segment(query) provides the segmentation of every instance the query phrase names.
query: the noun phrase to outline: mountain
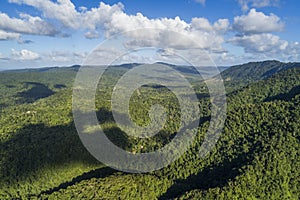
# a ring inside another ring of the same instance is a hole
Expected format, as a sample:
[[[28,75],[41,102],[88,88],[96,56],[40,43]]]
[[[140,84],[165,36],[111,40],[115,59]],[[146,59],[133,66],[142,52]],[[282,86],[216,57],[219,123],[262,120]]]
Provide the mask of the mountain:
[[[224,75],[232,78],[226,82],[228,110],[224,129],[215,147],[206,158],[198,158],[199,150],[209,126],[210,112],[209,95],[200,82],[194,82],[201,109],[200,123],[192,147],[172,164],[160,170],[142,174],[133,174],[116,171],[95,160],[83,146],[77,134],[72,115],[72,84],[79,66],[68,68],[57,68],[45,70],[0,73],[0,159],[0,199],[299,199],[300,170],[300,69],[296,63],[280,63],[276,61],[267,61],[233,67],[223,71]],[[131,67],[127,65],[123,67],[116,66],[107,71],[99,87],[95,104],[99,121],[109,139],[125,150],[137,153],[149,152],[161,148],[173,138],[180,121],[180,109],[175,97],[166,87],[142,87],[132,95],[129,110],[133,121],[141,126],[150,123],[148,111],[153,104],[159,103],[167,108],[167,124],[155,137],[140,139],[128,136],[114,122],[109,101],[115,83]],[[189,79],[194,76],[189,72]],[[251,77],[246,81],[242,78]]]
[[[299,175],[300,159],[298,155],[300,152],[300,117],[300,68],[293,68],[273,74],[268,78],[251,84],[228,95],[228,101],[229,105],[227,121],[224,132],[229,137],[236,137],[240,138],[240,145],[232,139],[225,139],[224,151],[235,151],[232,149],[238,149],[239,153],[244,156],[242,159],[234,160],[229,167],[224,161],[219,167],[221,171],[217,170],[219,177],[214,174],[207,172],[201,172],[183,184],[192,185],[189,190],[180,192],[176,195],[166,196],[171,198],[176,197],[182,199],[292,199],[299,199],[300,195],[298,191],[300,180]],[[221,185],[215,184],[224,180],[225,173],[231,178]],[[207,187],[207,182],[213,182],[212,186]],[[232,162],[227,156],[228,162]],[[233,177],[229,174],[235,174]]]
[[[300,67],[294,67],[296,68],[291,68],[274,74],[268,78],[263,80],[258,81],[250,84],[241,89],[239,89],[229,94],[228,94],[230,101],[247,104],[252,103],[252,104],[260,102],[265,102],[277,100],[283,100],[290,101],[300,93],[300,87],[299,89],[300,81]]]
[[[274,60],[270,61],[256,62],[252,62],[245,64],[233,66],[222,72],[222,75],[224,79],[237,80],[253,80],[253,81],[267,78],[276,73],[285,70],[296,67],[300,67],[300,63],[284,63]]]
[[[245,86],[250,83],[256,81],[268,78],[274,74],[291,68],[300,67],[300,63],[285,63],[274,60],[269,61],[257,62],[252,62],[245,64],[233,66],[225,70],[221,73],[222,76],[225,81],[225,84],[228,84],[228,88],[229,87],[236,89]]]

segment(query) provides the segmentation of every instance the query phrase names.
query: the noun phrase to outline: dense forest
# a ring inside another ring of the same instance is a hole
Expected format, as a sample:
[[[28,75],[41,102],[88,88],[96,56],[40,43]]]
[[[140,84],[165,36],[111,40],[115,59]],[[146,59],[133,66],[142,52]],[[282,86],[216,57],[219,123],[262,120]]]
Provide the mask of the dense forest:
[[[26,70],[5,71],[0,73],[0,199],[231,199],[300,199],[300,175],[300,63],[284,63],[277,61],[266,61],[249,63],[228,68],[221,73],[227,93],[227,116],[222,133],[214,149],[204,158],[199,158],[199,151],[209,125],[210,117],[210,97],[205,83],[192,67],[182,66],[172,66],[187,78],[193,86],[199,100],[198,104],[201,112],[200,121],[195,140],[189,149],[176,161],[163,169],[147,173],[132,174],[114,170],[96,160],[85,148],[80,140],[75,127],[72,114],[72,86],[77,72],[80,66]],[[165,87],[156,85],[143,85],[132,95],[129,107],[131,116],[134,122],[140,125],[148,124],[150,120],[148,113],[151,106],[158,103],[167,109],[167,117],[166,124],[158,134],[151,138],[138,139],[127,135],[117,126],[112,115],[110,100],[114,86],[122,75],[139,64],[128,64],[109,67],[100,81],[96,96],[96,111],[99,122],[108,138],[126,151],[137,153],[150,152],[160,148],[170,142],[176,133],[180,117],[178,101],[172,92]]]

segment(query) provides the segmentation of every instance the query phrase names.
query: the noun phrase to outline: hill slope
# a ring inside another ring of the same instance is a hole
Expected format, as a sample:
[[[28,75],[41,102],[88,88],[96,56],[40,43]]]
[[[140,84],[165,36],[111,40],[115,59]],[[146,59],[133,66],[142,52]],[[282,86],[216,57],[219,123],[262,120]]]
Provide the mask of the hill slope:
[[[291,68],[300,67],[300,63],[283,63],[278,61],[272,60],[274,61],[252,62],[245,64],[233,66],[223,71],[221,74],[226,83],[227,87],[230,87],[230,91],[245,86],[250,83],[256,81],[268,78],[274,74]]]
[[[203,114],[194,144],[180,159],[163,169],[148,174],[129,174],[113,170],[96,161],[86,150],[80,142],[73,122],[71,105],[72,101],[72,95],[71,84],[76,72],[71,69],[59,69],[41,72],[23,72],[19,74],[0,75],[15,78],[9,82],[9,78],[0,80],[1,91],[3,87],[7,92],[2,94],[6,99],[0,113],[0,172],[1,176],[0,185],[0,199],[110,199],[170,199],[174,198],[185,199],[256,199],[299,199],[300,173],[300,142],[300,96],[299,92],[300,80],[300,67],[279,71],[262,80],[257,81],[235,91],[231,88],[226,88],[233,91],[228,96],[228,110],[226,123],[222,135],[213,151],[207,157],[202,159],[198,157],[198,153],[209,124],[209,108],[203,109]],[[166,104],[173,96],[164,88],[141,87],[139,97],[135,93],[131,99],[141,98],[143,102],[135,104],[130,110],[136,113],[133,117],[137,123],[146,124],[149,120],[147,110],[151,104],[160,102],[170,108],[169,113],[174,123],[152,140],[137,140],[126,136],[115,124],[111,115],[109,100],[113,86],[109,85],[115,82],[127,69],[117,67],[108,72],[103,84],[99,89],[102,96],[96,103],[101,124],[114,142],[126,150],[140,152],[160,147],[168,142],[174,132],[177,117],[176,100]],[[18,93],[31,91],[36,85],[26,83],[40,83],[55,92],[51,95],[28,102],[19,101]],[[203,108],[209,102],[206,95],[199,96]],[[269,71],[269,66],[261,71]],[[55,85],[65,85],[65,87],[55,87]],[[144,149],[139,148],[142,144]]]
[[[245,165],[238,169],[239,175],[233,178],[225,184],[221,186],[205,188],[201,187],[202,184],[200,179],[199,184],[192,187],[192,190],[187,192],[183,195],[179,195],[172,196],[181,199],[248,199],[299,199],[300,173],[299,169],[300,165],[299,149],[300,133],[300,92],[299,88],[300,84],[300,68],[295,68],[275,74],[269,78],[252,84],[229,95],[229,110],[227,123],[224,134],[231,132],[231,134],[238,135],[243,142],[237,146],[237,143],[233,143],[231,138],[225,143],[224,147],[228,152],[230,149],[239,148],[241,152],[248,152],[246,158],[251,158]],[[208,180],[214,181],[218,181],[223,178],[214,177]]]

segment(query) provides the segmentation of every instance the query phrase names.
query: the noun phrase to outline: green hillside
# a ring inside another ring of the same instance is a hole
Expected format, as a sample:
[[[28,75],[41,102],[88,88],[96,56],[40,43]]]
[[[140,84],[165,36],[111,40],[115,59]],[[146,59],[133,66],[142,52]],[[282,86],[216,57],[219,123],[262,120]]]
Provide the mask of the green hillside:
[[[233,178],[221,187],[210,187],[204,189],[198,186],[178,197],[178,199],[188,199],[192,198],[199,199],[299,199],[299,195],[300,180],[299,176],[300,160],[299,156],[300,124],[300,111],[299,107],[300,99],[300,68],[296,68],[278,73],[265,80],[254,83],[229,95],[229,102],[230,110],[228,114],[227,124],[224,131],[236,135],[240,135],[243,142],[239,147],[232,143],[233,148],[239,148],[243,151],[250,148],[246,157],[251,157],[246,164],[237,170],[239,175]],[[225,146],[226,150],[231,147]]]
[[[237,89],[246,85],[252,82],[268,78],[269,77],[276,73],[292,68],[299,67],[300,63],[283,63],[278,61],[272,60],[273,61],[253,62],[252,62],[245,64],[233,66],[225,70],[221,73],[224,80],[228,88],[231,92],[233,89]]]
[[[91,156],[83,146],[76,131],[72,116],[72,86],[78,67],[64,68],[53,68],[42,70],[9,71],[0,73],[0,140],[1,144],[0,149],[0,199],[299,199],[300,195],[300,142],[300,69],[297,63],[281,63],[274,60],[231,67],[222,73],[226,83],[228,109],[226,122],[221,136],[216,146],[206,158],[199,158],[199,151],[209,125],[210,113],[209,95],[198,75],[191,73],[190,69],[177,68],[186,75],[193,84],[198,97],[201,110],[200,122],[195,141],[189,150],[172,164],[158,171],[142,174],[132,174],[116,171],[100,163]],[[152,151],[162,147],[173,138],[178,126],[179,106],[174,95],[167,88],[154,85],[144,86],[134,93],[131,99],[130,112],[134,121],[141,126],[149,123],[148,111],[151,105],[159,103],[168,108],[167,125],[153,138],[137,139],[127,135],[119,129],[113,119],[109,100],[115,83],[132,65],[114,66],[107,71],[98,89],[96,105],[99,121],[107,136],[116,144],[125,150],[137,153]]]

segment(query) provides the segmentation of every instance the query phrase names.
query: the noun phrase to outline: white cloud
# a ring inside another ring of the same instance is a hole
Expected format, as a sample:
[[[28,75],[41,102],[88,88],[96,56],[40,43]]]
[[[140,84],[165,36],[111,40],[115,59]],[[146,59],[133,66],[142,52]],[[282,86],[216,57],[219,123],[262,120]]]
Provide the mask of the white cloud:
[[[247,35],[240,37],[235,37],[229,40],[228,42],[244,48],[245,53],[243,61],[251,58],[251,60],[277,59],[290,62],[293,61],[299,61],[300,57],[300,46],[298,42],[289,42],[285,40],[280,39],[278,36],[270,34],[257,34],[253,35]]]
[[[24,40],[20,38],[21,39],[19,39],[16,41],[20,44],[26,44],[35,43],[31,40]]]
[[[139,46],[143,47],[146,46],[154,46],[161,45],[158,47],[169,48],[173,48],[180,49],[189,47],[202,48],[210,50],[215,49],[222,49],[223,37],[220,32],[219,27],[216,22],[216,26],[212,25],[206,20],[206,24],[202,25],[199,24],[197,18],[194,19],[194,23],[187,23],[178,17],[171,19],[167,18],[155,19],[149,19],[140,13],[136,15],[127,15],[125,13],[121,13],[113,15],[109,24],[107,24],[106,33],[108,36],[116,33],[133,30],[137,28],[145,30],[143,31],[138,31],[138,35],[131,31],[125,35],[133,38],[131,45]],[[190,40],[193,40],[197,42],[197,46],[190,46],[192,45]],[[154,31],[155,28],[158,31]],[[176,35],[180,37],[176,38]],[[183,37],[185,35],[186,39]]]
[[[267,15],[261,12],[257,12],[255,9],[251,9],[247,15],[238,16],[234,18],[233,31],[236,31],[238,34],[234,37],[226,41],[237,46],[242,47],[245,53],[241,58],[241,61],[246,60],[251,60],[278,59],[284,61],[296,61],[300,58],[299,54],[300,48],[297,42],[295,43],[289,42],[280,38],[280,37],[270,33],[283,31],[284,27],[284,23],[280,19],[279,17],[273,14]],[[259,3],[254,1],[252,2],[254,5],[261,6],[266,5],[266,0]]]
[[[0,61],[9,61],[11,59],[1,53],[0,54]]]
[[[65,63],[82,63],[85,58],[87,57],[87,53],[85,52],[76,52],[64,51],[60,50],[62,51],[53,51],[43,54],[42,57],[43,60],[48,62]]]
[[[3,13],[0,12],[0,30],[5,31],[16,33],[42,35],[54,36],[54,35],[58,34],[58,30],[57,30],[50,24],[45,21],[39,17],[34,17],[23,13],[19,15],[21,19],[15,18],[10,18],[7,14]]]
[[[71,59],[69,55],[69,53],[61,51],[53,51],[49,53],[46,56],[47,60],[48,58],[52,61],[57,62],[69,62]]]
[[[69,0],[59,0],[55,2],[48,0],[10,0],[10,2],[29,5],[38,9],[42,12],[44,17],[55,19],[59,21],[66,27],[76,29],[80,28],[89,30],[85,35],[86,38],[94,38],[98,36],[97,31],[99,29],[104,31],[106,38],[117,33],[124,32],[136,29],[159,29],[161,30],[160,34],[152,35],[146,30],[140,35],[126,35],[133,38],[136,44],[146,44],[149,39],[158,43],[178,48],[188,47],[189,44],[185,44],[186,41],[179,41],[175,38],[170,38],[170,34],[166,32],[171,31],[178,32],[198,42],[198,47],[209,49],[221,49],[224,41],[221,33],[228,29],[229,22],[226,19],[220,20],[211,25],[207,20],[202,18],[198,21],[196,17],[193,23],[188,23],[177,17],[173,19],[168,18],[150,19],[139,13],[135,15],[129,15],[125,13],[123,4],[119,3],[111,6],[101,2],[98,8],[93,8],[89,10],[82,8],[77,11],[73,3]],[[177,44],[170,43],[170,39],[174,42]],[[201,23],[206,23],[203,25],[199,24]],[[154,45],[153,43],[148,45]]]
[[[254,35],[247,35],[240,37],[235,37],[229,40],[229,42],[233,43],[233,44],[244,47],[246,53],[257,53],[272,54],[278,51],[282,51],[286,49],[288,45],[288,41],[282,40],[277,36],[270,34],[256,34]]]
[[[205,5],[206,1],[207,0],[195,0],[195,2],[200,3],[203,5]]]
[[[90,10],[85,9],[87,8],[79,7],[80,12],[77,11],[75,5],[69,0],[57,0],[57,3],[50,0],[9,0],[10,3],[25,4],[34,7],[42,12],[44,17],[57,20],[62,23],[66,27],[76,29],[83,28],[96,29],[97,25],[101,25],[109,20],[112,14],[119,12],[123,10],[123,5],[120,3],[110,6],[102,2],[100,3],[98,8],[93,8]]]
[[[235,17],[234,20],[233,29],[241,33],[242,34],[250,34],[265,33],[278,32],[283,30],[284,28],[284,23],[280,21],[279,17],[273,14],[267,15],[261,12],[257,12],[255,9],[251,9],[248,14],[249,15],[244,15]]]
[[[11,52],[11,57],[13,60],[26,61],[32,60],[36,60],[40,58],[39,54],[31,51],[29,50],[24,49],[20,51],[18,51],[14,49],[12,49]]]
[[[21,35],[17,33],[5,32],[7,31],[0,30],[0,40],[15,40],[19,39]]]
[[[32,6],[42,11],[45,18],[52,18],[60,20],[63,24],[69,27],[76,28],[80,26],[80,22],[76,20],[78,19],[79,15],[76,10],[74,4],[69,0],[57,0],[57,3],[54,2],[49,0],[9,0],[10,3],[13,3],[24,4]]]
[[[227,31],[229,27],[229,20],[227,19],[220,19],[213,24],[209,24],[211,23],[205,18],[193,18],[191,23],[191,27],[194,29],[199,30],[210,32],[212,32],[223,33]]]
[[[88,55],[88,53],[86,52],[73,52],[73,56],[79,59],[85,59]]]
[[[270,33],[281,31],[285,28],[279,17],[273,14],[267,15],[252,8],[247,14],[235,17],[231,30],[230,24],[228,19],[222,19],[212,22],[205,18],[193,18],[191,22],[186,22],[179,17],[171,18],[161,18],[151,19],[140,13],[134,15],[130,15],[124,12],[124,5],[120,3],[111,5],[101,2],[98,7],[88,9],[84,7],[76,8],[74,4],[69,0],[8,0],[12,3],[25,4],[33,7],[37,9],[42,13],[42,17],[34,17],[24,14],[20,14],[20,19],[7,17],[7,15],[2,13],[0,24],[0,39],[19,39],[21,34],[29,34],[50,35],[57,34],[57,29],[45,21],[50,20],[57,20],[58,24],[66,28],[85,32],[84,36],[89,39],[101,37],[100,33],[106,37],[110,37],[119,33],[125,32],[124,36],[131,38],[125,45],[128,49],[139,47],[145,47],[154,46],[170,50],[174,49],[181,50],[188,48],[201,48],[207,50],[213,54],[214,58],[230,62],[238,58],[226,51],[223,47],[225,41],[224,36],[226,32],[231,31],[239,34],[227,41],[243,48],[247,54],[252,54],[258,57],[261,55],[268,57],[278,56],[295,56],[300,50],[299,45],[295,43],[290,43]],[[41,56],[43,60],[51,62],[59,62],[63,63],[80,62],[86,55],[68,52],[52,52]],[[278,0],[273,1],[269,0],[237,0],[245,11],[252,7],[258,7],[273,6],[278,4]],[[98,52],[103,58],[118,55],[119,51],[106,48]],[[205,0],[194,0],[204,4]],[[196,41],[197,45],[191,41]],[[133,57],[140,56],[135,54]],[[136,29],[140,31],[131,31]],[[143,60],[148,58],[140,58]]]
[[[88,31],[88,32],[84,34],[85,38],[89,39],[93,39],[101,37],[100,36],[99,32],[95,31]]]
[[[249,9],[249,7],[254,8],[252,7],[258,8],[262,7],[277,6],[279,4],[279,0],[237,0],[240,5],[242,9],[243,10],[245,11]]]

